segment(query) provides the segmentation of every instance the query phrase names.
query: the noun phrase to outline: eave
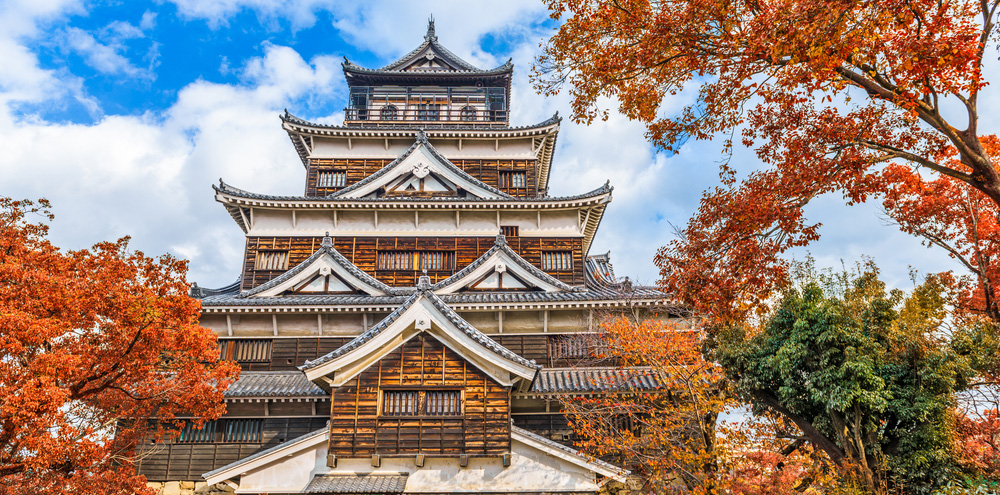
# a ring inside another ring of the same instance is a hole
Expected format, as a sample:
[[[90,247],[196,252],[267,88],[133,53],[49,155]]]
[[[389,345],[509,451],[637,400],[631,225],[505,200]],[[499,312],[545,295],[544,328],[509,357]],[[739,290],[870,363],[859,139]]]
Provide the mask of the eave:
[[[611,200],[612,188],[608,184],[591,192],[563,198],[491,199],[484,200],[463,198],[457,199],[333,199],[329,197],[269,196],[250,193],[232,187],[223,183],[219,186],[213,186],[216,192],[216,201],[223,204],[244,233],[249,233],[254,208],[281,210],[407,210],[411,211],[440,210],[452,211],[461,210],[548,210],[570,209],[585,210],[580,212],[584,235],[583,250],[586,256],[607,205]]]
[[[683,313],[679,302],[662,297],[642,298],[637,297],[629,299],[604,299],[569,301],[507,302],[469,302],[463,303],[449,302],[449,306],[459,312],[493,311],[524,311],[627,308],[636,307],[659,308],[678,313]],[[340,313],[387,312],[399,307],[399,303],[371,304],[291,304],[286,301],[274,301],[269,304],[244,305],[203,303],[201,310],[203,314],[255,313],[270,314],[274,313],[291,314]]]

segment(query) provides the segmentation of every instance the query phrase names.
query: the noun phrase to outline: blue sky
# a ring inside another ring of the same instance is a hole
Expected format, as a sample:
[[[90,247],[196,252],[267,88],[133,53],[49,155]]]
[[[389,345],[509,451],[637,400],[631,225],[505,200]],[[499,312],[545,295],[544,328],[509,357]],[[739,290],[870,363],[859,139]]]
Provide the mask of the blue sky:
[[[235,280],[243,252],[243,234],[214,199],[210,186],[221,177],[237,187],[275,194],[301,194],[304,171],[277,117],[284,108],[309,120],[336,123],[342,119],[346,87],[340,67],[344,55],[362,66],[379,67],[421,43],[428,15],[435,15],[440,42],[477,66],[494,67],[513,57],[516,66],[511,117],[515,125],[531,124],[570,110],[566,94],[544,99],[533,92],[527,76],[540,44],[556,28],[540,1],[527,0],[481,3],[454,1],[421,2],[302,0],[187,0],[163,1],[0,0],[0,125],[0,195],[52,199],[56,216],[51,233],[56,244],[68,248],[86,247],[101,240],[132,235],[132,246],[149,254],[168,252],[192,260],[190,278],[205,286],[220,286]],[[652,255],[673,236],[671,225],[683,225],[696,207],[702,190],[717,183],[718,143],[689,141],[677,156],[658,155],[643,138],[643,127],[612,112],[609,120],[584,127],[565,120],[553,166],[552,194],[573,194],[590,190],[610,180],[617,189],[591,253],[611,251],[618,273],[646,282],[656,281]],[[875,257],[895,285],[908,286],[908,266],[931,272],[952,266],[911,238],[881,224],[876,206],[846,207],[838,197],[826,197],[809,206],[810,220],[822,222],[824,239],[810,248],[822,266],[850,262],[865,254]],[[757,166],[751,151],[737,149],[736,160],[745,170]],[[665,103],[675,110],[690,102],[683,95]],[[982,127],[996,130],[998,117],[986,117]]]

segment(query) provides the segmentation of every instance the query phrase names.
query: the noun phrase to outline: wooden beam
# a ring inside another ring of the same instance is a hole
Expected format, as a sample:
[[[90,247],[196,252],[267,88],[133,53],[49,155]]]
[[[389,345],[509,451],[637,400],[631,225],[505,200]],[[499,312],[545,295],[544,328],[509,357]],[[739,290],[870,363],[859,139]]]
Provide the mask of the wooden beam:
[[[278,326],[277,322],[276,313],[272,313],[272,315],[273,335],[277,336],[278,334]]]
[[[322,314],[318,313],[317,312],[318,331],[318,335],[322,336],[323,334],[323,329]]]
[[[296,210],[292,209],[291,212],[293,228],[296,228],[297,226],[297,221]]]
[[[227,330],[228,336],[232,336],[233,334],[231,315],[227,314],[226,316]]]
[[[348,148],[349,150],[353,149],[352,143],[352,139],[349,137],[347,138]]]

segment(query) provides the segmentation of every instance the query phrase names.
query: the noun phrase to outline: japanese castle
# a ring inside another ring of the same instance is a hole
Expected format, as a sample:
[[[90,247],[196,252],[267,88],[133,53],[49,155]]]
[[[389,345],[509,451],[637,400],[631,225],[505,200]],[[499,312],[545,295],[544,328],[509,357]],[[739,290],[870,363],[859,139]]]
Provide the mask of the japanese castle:
[[[609,183],[569,197],[548,195],[560,117],[525,126],[510,126],[512,62],[486,70],[471,66],[439,43],[432,19],[422,44],[398,60],[378,70],[342,63],[350,92],[343,125],[317,124],[286,113],[280,119],[306,172],[303,196],[277,196],[243,190],[220,180],[214,194],[247,237],[241,276],[233,285],[214,290],[193,287],[192,294],[203,301],[201,323],[219,334],[223,358],[238,362],[243,373],[226,393],[227,414],[199,430],[187,429],[175,440],[145,446],[138,468],[161,493],[322,494],[349,493],[593,493],[630,475],[624,467],[586,457],[573,448],[574,435],[560,406],[561,398],[656,387],[651,379],[610,364],[598,365],[589,347],[602,316],[625,308],[652,313],[669,308],[664,293],[616,279],[608,255],[587,254],[613,193]]]

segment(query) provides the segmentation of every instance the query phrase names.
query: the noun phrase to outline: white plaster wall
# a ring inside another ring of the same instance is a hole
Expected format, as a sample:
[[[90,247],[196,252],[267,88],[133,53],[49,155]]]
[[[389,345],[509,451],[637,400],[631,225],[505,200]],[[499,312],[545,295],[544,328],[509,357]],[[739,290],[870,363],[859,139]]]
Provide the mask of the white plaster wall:
[[[572,232],[576,233],[581,231],[579,223],[579,210],[550,210],[543,212],[541,219],[541,227],[539,231],[539,235],[545,235],[550,232],[553,233]]]
[[[257,493],[264,492],[293,493],[302,492],[314,475],[341,473],[381,473],[385,474],[408,473],[405,492],[521,492],[596,491],[598,487],[591,472],[581,466],[550,455],[520,442],[512,441],[511,466],[504,467],[499,458],[471,458],[466,468],[459,467],[457,458],[427,458],[423,467],[416,467],[413,457],[401,458],[383,458],[379,468],[372,467],[369,458],[357,459],[338,459],[337,468],[331,469],[325,466],[327,447],[325,443],[284,458],[243,475],[237,493]]]
[[[336,231],[373,231],[375,227],[374,219],[374,215],[372,211],[339,211],[337,215],[337,226]]]
[[[328,210],[322,211],[296,210],[296,231],[303,231],[324,232],[328,231],[333,232],[334,230],[333,212]],[[338,212],[338,221],[340,215]]]
[[[253,211],[253,227],[251,230],[251,235],[257,231],[263,231],[292,232],[293,226],[291,212],[287,210],[276,210],[255,208]]]
[[[319,446],[301,451],[245,474],[241,478],[237,493],[249,493],[272,492],[291,493],[302,492],[307,486],[315,474],[328,471],[325,462],[327,447],[326,442],[322,442]]]

